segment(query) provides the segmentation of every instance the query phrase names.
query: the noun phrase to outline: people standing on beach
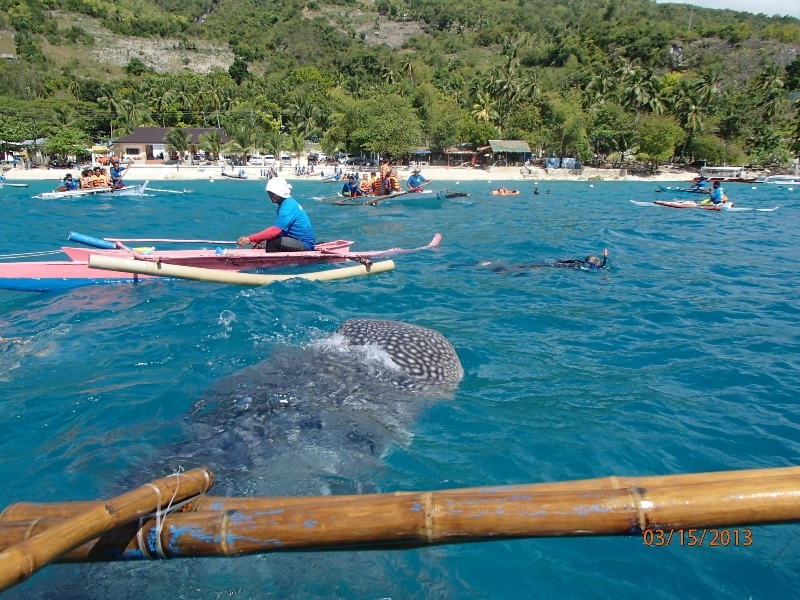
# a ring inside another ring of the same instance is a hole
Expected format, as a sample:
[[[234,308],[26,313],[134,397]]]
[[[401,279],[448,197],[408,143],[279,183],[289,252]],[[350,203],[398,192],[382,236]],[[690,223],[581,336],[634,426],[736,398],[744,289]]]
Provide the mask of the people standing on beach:
[[[422,184],[426,182],[430,182],[430,180],[427,180],[421,173],[420,169],[416,168],[412,171],[412,175],[408,179],[406,184],[410,192],[414,193],[418,193],[423,191]]]
[[[266,190],[271,202],[278,205],[277,219],[272,226],[260,232],[238,238],[236,246],[240,247],[250,244],[254,244],[260,247],[261,243],[266,242],[264,245],[266,252],[293,252],[314,250],[316,239],[307,214],[299,203],[291,197],[291,186],[284,177],[276,176],[267,183]]]

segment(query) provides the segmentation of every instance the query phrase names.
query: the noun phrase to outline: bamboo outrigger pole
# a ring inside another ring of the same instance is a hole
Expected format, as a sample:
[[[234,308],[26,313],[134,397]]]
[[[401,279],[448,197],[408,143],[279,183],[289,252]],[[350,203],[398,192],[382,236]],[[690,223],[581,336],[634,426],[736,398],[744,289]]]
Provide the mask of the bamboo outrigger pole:
[[[314,281],[328,281],[363,275],[382,273],[393,270],[395,266],[393,261],[389,260],[374,263],[369,266],[361,265],[302,274],[282,275],[263,275],[175,265],[158,262],[146,262],[93,254],[89,256],[88,267],[92,268],[113,271],[217,283],[250,286],[261,286],[275,282],[299,278]]]
[[[521,486],[350,496],[270,498],[200,498],[184,507],[189,512],[171,513],[159,527],[152,519],[125,529],[118,529],[63,556],[64,562],[198,556],[229,556],[289,550],[351,549],[357,547],[401,547],[523,537],[637,535],[646,530],[704,528],[800,521],[800,467],[787,468],[660,477],[612,478]],[[0,517],[0,548],[62,523],[61,518],[43,514],[69,514],[68,504],[48,512],[42,504],[10,506]]]
[[[132,521],[146,516],[171,504],[184,501],[208,490],[213,484],[213,474],[205,467],[157,480],[149,484],[105,502],[96,502],[92,507],[58,523],[40,533],[30,535],[15,545],[5,548],[0,554],[0,591],[24,581],[42,567],[88,542]]]

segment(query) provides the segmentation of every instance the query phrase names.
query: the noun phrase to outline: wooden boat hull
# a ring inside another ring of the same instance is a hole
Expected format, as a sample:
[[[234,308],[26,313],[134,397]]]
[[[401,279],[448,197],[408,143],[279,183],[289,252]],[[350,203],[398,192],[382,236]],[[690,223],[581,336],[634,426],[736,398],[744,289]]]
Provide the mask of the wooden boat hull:
[[[342,262],[347,259],[352,241],[338,240],[318,245],[314,251],[296,252],[282,252],[268,253],[261,249],[226,249],[220,254],[215,249],[201,250],[179,250],[153,251],[137,259],[151,262],[162,262],[168,264],[232,271],[236,271],[277,266],[300,265],[311,263],[329,263]],[[100,255],[121,258],[132,258],[129,252],[121,249],[106,250],[94,248],[65,247],[61,249],[74,261],[88,261],[90,255]]]
[[[224,173],[220,173],[221,177],[223,177],[227,179],[240,180],[247,180],[248,176],[247,175],[241,176]]]
[[[136,275],[88,268],[88,261],[53,261],[51,262],[21,263],[8,263],[0,265],[0,289],[14,291],[41,292],[56,291],[90,285],[99,285],[137,282],[144,279],[154,279],[150,276]]]
[[[707,182],[734,183],[755,183],[758,179],[754,177],[752,178],[732,177],[723,177],[713,176],[704,178]],[[701,180],[700,176],[692,179],[692,182],[697,182]]]
[[[110,197],[133,196],[139,196],[144,194],[147,185],[150,181],[146,181],[140,185],[134,186],[128,186],[117,189],[108,188],[108,187],[59,192],[45,192],[33,197],[40,199],[71,199],[84,197],[101,195]]]
[[[0,187],[10,187],[25,188],[29,187],[29,183],[13,183],[5,181],[1,182],[0,183]]]

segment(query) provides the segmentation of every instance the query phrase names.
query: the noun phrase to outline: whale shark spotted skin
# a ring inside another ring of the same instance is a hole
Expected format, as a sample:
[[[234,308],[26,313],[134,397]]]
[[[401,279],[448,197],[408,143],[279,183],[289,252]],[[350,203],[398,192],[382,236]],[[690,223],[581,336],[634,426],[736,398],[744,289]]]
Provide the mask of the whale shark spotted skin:
[[[370,319],[351,319],[342,324],[337,331],[353,345],[376,344],[387,353],[395,364],[412,377],[433,381],[458,383],[464,376],[463,368],[453,347],[439,332],[418,326],[394,321]]]
[[[411,436],[409,429],[421,411],[435,400],[450,397],[465,373],[453,346],[438,331],[404,323],[384,320],[354,319],[344,322],[334,336],[302,348],[278,347],[271,357],[220,380],[195,405],[182,442],[175,447],[176,460],[186,467],[205,463],[218,472],[216,493],[259,495],[289,494],[294,495],[357,493],[373,487],[380,459],[393,445],[407,446]]]

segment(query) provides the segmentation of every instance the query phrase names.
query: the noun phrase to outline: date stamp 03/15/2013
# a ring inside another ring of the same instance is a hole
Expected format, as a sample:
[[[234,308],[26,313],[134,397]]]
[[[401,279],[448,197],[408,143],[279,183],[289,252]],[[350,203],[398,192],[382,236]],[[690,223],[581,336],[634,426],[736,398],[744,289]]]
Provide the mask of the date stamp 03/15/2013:
[[[753,544],[752,530],[748,529],[647,529],[642,532],[644,546],[665,547],[672,545],[692,547],[720,547],[737,546],[748,547]]]

